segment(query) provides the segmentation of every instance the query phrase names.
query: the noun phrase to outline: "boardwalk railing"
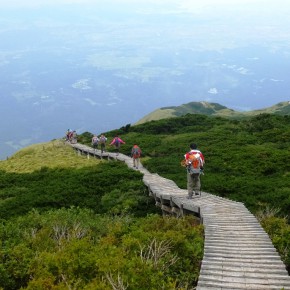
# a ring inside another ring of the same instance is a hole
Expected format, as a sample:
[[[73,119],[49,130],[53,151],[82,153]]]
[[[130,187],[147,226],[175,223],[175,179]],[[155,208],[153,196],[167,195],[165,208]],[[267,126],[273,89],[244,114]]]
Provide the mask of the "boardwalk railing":
[[[174,215],[178,217],[187,214],[193,214],[199,217],[205,228],[205,240],[204,255],[201,267],[197,290],[222,290],[226,289],[237,290],[247,289],[262,290],[274,289],[281,290],[290,290],[290,278],[280,257],[269,238],[257,220],[247,209],[242,203],[233,201],[204,192],[198,197],[188,200],[186,190],[181,189],[172,181],[162,177],[157,174],[152,174],[146,169],[141,164],[138,170],[144,174],[143,178],[144,184],[148,187],[150,195],[155,199],[156,204],[165,213]],[[101,154],[101,151],[81,144],[71,144],[80,154],[85,154],[89,157],[94,156],[100,158],[114,159],[125,162],[130,168],[135,169],[131,158],[122,154],[107,152]]]

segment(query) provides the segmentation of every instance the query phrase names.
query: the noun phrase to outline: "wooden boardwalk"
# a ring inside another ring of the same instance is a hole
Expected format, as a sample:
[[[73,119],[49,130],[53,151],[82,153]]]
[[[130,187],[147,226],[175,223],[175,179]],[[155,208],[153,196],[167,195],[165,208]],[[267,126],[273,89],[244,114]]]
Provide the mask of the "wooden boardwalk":
[[[258,290],[266,290],[270,289],[285,290],[290,290],[290,278],[280,257],[269,238],[257,220],[246,208],[242,203],[233,201],[204,192],[201,193],[201,197],[196,197],[191,200],[187,200],[187,191],[179,188],[173,181],[162,177],[157,174],[152,174],[141,165],[138,170],[144,174],[143,181],[148,188],[151,196],[155,199],[156,205],[160,207],[164,213],[174,215],[178,217],[187,214],[193,214],[199,217],[205,228],[205,240],[204,255],[200,271],[197,290],[222,290],[226,289],[235,290],[249,289]],[[95,156],[99,158],[114,159],[125,162],[130,168],[134,169],[132,159],[126,155],[113,153],[105,153],[101,155],[100,151],[81,144],[73,144],[72,146],[81,154],[86,154],[88,157]]]

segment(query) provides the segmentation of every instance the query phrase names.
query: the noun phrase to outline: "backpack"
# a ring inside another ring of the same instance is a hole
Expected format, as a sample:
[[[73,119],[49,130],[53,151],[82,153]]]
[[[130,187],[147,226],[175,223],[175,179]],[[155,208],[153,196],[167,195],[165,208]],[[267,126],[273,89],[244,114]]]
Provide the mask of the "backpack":
[[[201,159],[200,154],[196,153],[191,153],[189,156],[187,169],[190,174],[195,174],[200,173],[201,169]]]
[[[97,137],[95,138],[93,138],[93,145],[98,145],[98,141],[99,141]]]
[[[119,138],[115,138],[114,146],[115,144],[115,146],[119,146],[120,142]]]
[[[133,159],[134,158],[139,158],[140,156],[140,151],[139,147],[133,147],[132,152]]]
[[[100,142],[101,144],[105,144],[106,142],[106,137],[100,137]]]

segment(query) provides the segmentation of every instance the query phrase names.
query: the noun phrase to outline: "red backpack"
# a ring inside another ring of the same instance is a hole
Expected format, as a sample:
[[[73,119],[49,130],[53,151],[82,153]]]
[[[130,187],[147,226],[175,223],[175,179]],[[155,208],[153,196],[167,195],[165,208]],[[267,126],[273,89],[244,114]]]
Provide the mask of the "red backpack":
[[[199,153],[189,153],[189,157],[187,163],[188,169],[190,174],[193,174],[200,173],[201,163],[201,158]]]

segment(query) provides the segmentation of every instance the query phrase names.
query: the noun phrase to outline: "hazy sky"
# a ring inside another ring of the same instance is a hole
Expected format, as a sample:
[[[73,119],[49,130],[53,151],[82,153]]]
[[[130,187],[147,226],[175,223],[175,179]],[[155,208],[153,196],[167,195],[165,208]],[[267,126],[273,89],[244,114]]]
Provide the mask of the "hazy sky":
[[[9,54],[16,58],[18,51],[35,50],[37,44],[37,49],[40,53],[49,50],[59,50],[60,54],[66,54],[65,50],[75,51],[78,55],[83,57],[84,64],[103,70],[119,70],[124,77],[131,78],[133,74],[145,81],[149,73],[150,77],[163,74],[162,67],[157,65],[149,72],[148,64],[153,63],[152,50],[165,55],[169,53],[181,55],[183,51],[209,52],[222,53],[232,50],[245,49],[251,52],[251,59],[261,59],[260,53],[269,53],[285,55],[286,61],[290,56],[290,0],[284,0],[40,0],[0,0],[0,31],[3,40],[0,44],[0,66],[10,62]],[[218,90],[211,86],[208,91],[213,95],[218,95]],[[247,69],[240,63],[239,73],[247,73]],[[181,74],[180,63],[175,72],[171,67],[172,74]],[[274,67],[274,60],[271,64],[273,71],[278,71],[280,67]],[[272,79],[279,79],[286,68],[278,77],[273,72]],[[210,66],[210,54],[208,62],[203,64]],[[132,75],[127,75],[130,69]],[[140,77],[141,68],[143,69]]]
[[[108,17],[124,15],[128,17],[127,21],[130,21],[130,14],[138,15],[141,19],[147,15],[162,15],[164,21],[166,14],[169,20],[171,16],[183,15],[191,16],[194,21],[205,26],[212,24],[217,23],[217,27],[211,26],[211,30],[221,33],[221,37],[225,34],[229,33],[228,37],[235,33],[249,40],[255,37],[259,37],[266,35],[270,38],[278,38],[283,41],[290,39],[290,33],[289,29],[290,19],[290,1],[286,0],[183,0],[82,0],[12,0],[6,1],[0,0],[1,11],[8,9],[10,14],[15,9],[22,9],[24,14],[29,9],[39,9],[43,8],[40,17],[45,17],[45,8],[49,10],[47,17],[53,8],[57,12],[59,8],[78,6],[80,15],[92,8],[95,12],[95,17],[100,17],[104,18]],[[178,18],[171,21],[175,21],[178,27]],[[7,18],[14,16],[7,14]],[[1,21],[4,22],[3,15]],[[125,23],[127,19],[122,19]],[[24,20],[26,15],[23,15]]]
[[[256,10],[257,15],[263,13],[268,10],[271,14],[276,11],[285,15],[289,14],[289,0],[201,0],[203,1],[197,0],[44,0],[40,1],[34,0],[13,0],[5,1],[1,0],[0,2],[1,8],[10,7],[38,7],[53,6],[57,8],[58,6],[63,5],[79,4],[83,6],[88,5],[92,5],[96,6],[106,4],[112,7],[120,5],[129,5],[132,7],[145,7],[148,9],[158,7],[164,11],[159,11],[157,12],[178,13],[192,13],[197,14],[212,10],[216,11],[227,9],[238,8],[242,11]],[[275,21],[279,21],[279,19],[274,19]],[[174,11],[170,10],[174,7]]]
[[[62,134],[63,128],[73,127],[80,130],[96,130],[93,126],[97,109],[102,107],[101,125],[98,130],[103,132],[137,121],[157,108],[178,105],[194,101],[216,102],[236,110],[250,110],[264,108],[290,99],[290,0],[4,0],[0,0],[0,114],[7,124],[13,124],[13,128],[3,127],[0,135],[7,139],[0,142],[13,150],[27,144],[44,140]],[[140,110],[131,110],[135,97],[140,104]],[[15,127],[20,131],[19,140],[15,140]],[[115,111],[121,111],[122,119],[115,115]],[[70,109],[78,113],[73,117]],[[105,118],[111,114],[116,118]]]
[[[278,24],[284,17],[289,19],[289,10],[290,4],[288,0],[201,0],[121,0],[44,0],[40,1],[34,0],[12,0],[6,1],[0,0],[1,9],[10,8],[21,8],[28,7],[32,8],[41,7],[54,7],[56,10],[58,6],[67,5],[81,5],[84,9],[87,5],[96,7],[104,5],[109,6],[113,9],[125,7],[137,11],[146,13],[146,11],[152,13],[152,10],[159,8],[154,12],[159,13],[190,13],[195,15],[199,15],[203,14],[204,16],[214,14],[218,17],[233,11],[238,20],[248,16],[237,12],[246,12],[250,14],[249,16],[254,16],[260,19],[267,17],[272,21]]]
[[[152,60],[151,50],[159,50],[166,53],[170,50],[178,54],[183,50],[189,50],[201,52],[221,52],[235,49],[253,47],[252,58],[259,58],[259,52],[256,47],[262,48],[269,52],[278,53],[290,56],[290,0],[100,0],[0,0],[0,34],[2,31],[4,40],[0,45],[0,66],[2,55],[3,64],[7,63],[7,47],[11,50],[34,49],[34,43],[38,44],[41,49],[47,47],[61,50],[74,49],[80,54],[82,46],[88,48],[84,53],[87,63],[95,67],[105,69],[130,69],[146,65]],[[160,73],[156,67],[155,73]]]

